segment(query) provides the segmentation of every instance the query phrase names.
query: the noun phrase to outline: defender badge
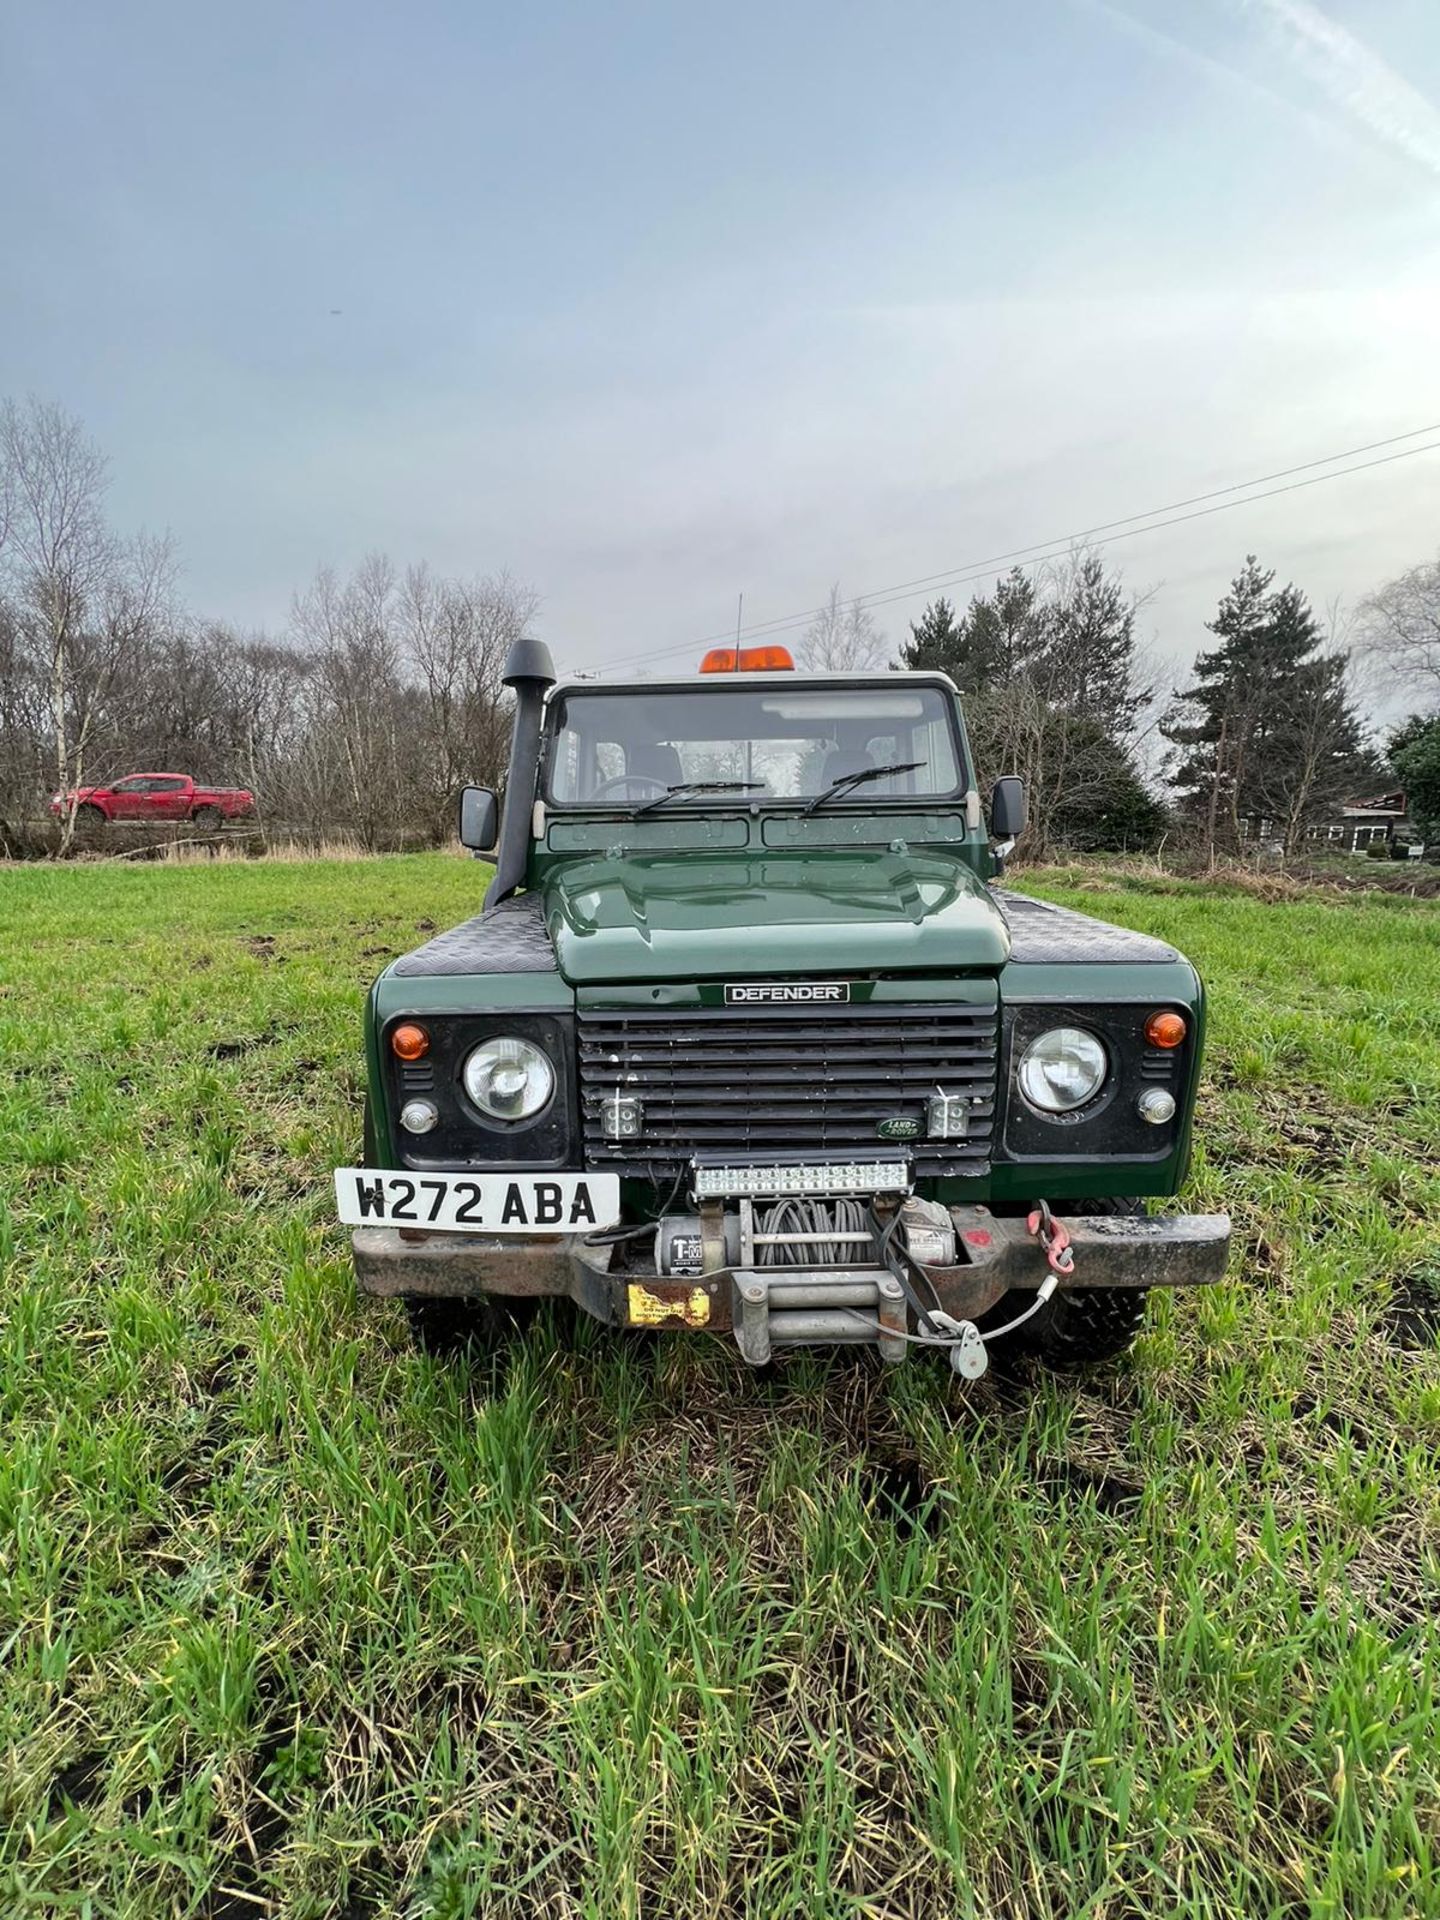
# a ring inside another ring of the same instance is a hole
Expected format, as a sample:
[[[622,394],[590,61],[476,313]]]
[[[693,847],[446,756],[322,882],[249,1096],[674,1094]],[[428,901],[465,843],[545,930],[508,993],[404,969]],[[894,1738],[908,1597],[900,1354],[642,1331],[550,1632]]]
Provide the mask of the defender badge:
[[[796,982],[728,984],[724,985],[724,1004],[728,1006],[760,1004],[828,1004],[849,1002],[850,998],[850,982]]]

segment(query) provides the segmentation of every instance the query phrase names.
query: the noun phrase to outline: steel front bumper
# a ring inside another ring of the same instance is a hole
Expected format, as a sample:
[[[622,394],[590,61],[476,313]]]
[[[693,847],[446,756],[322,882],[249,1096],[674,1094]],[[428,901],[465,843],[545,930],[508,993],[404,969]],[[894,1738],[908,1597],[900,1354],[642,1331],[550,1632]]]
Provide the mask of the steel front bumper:
[[[903,1354],[907,1312],[903,1291],[884,1267],[721,1269],[691,1278],[661,1278],[641,1267],[622,1268],[614,1245],[590,1246],[577,1236],[499,1238],[367,1227],[355,1230],[352,1241],[358,1288],[369,1295],[567,1297],[611,1327],[672,1326],[735,1333],[750,1357],[745,1331],[762,1310],[777,1345],[876,1340],[888,1359]],[[1061,1287],[1145,1288],[1215,1283],[1224,1277],[1232,1232],[1226,1215],[1063,1217],[1074,1249],[1074,1272],[1060,1280]],[[963,1262],[923,1268],[938,1304],[955,1319],[974,1319],[1012,1290],[1036,1290],[1048,1276],[1047,1261],[1021,1218],[999,1217],[980,1206],[950,1209]]]

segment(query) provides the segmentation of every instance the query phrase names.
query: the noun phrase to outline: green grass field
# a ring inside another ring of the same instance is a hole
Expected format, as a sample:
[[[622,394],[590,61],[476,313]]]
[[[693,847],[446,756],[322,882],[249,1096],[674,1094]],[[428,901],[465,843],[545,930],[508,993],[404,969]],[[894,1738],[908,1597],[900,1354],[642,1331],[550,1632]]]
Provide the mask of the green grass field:
[[[1352,894],[1276,904],[1202,885],[1050,871],[1029,884],[1180,943],[1212,983],[1212,1042],[1193,1204],[1233,1210],[1244,1255],[1228,1288],[1156,1300],[1134,1359],[1085,1383],[994,1375],[967,1391],[923,1357],[890,1375],[861,1355],[793,1356],[759,1378],[720,1343],[615,1337],[557,1314],[488,1371],[442,1366],[409,1350],[399,1309],[357,1304],[327,1178],[358,1142],[361,990],[386,957],[475,908],[475,866],[438,856],[324,864],[6,870],[0,876],[0,1914],[288,1916],[871,1916],[1440,1915],[1440,905]]]

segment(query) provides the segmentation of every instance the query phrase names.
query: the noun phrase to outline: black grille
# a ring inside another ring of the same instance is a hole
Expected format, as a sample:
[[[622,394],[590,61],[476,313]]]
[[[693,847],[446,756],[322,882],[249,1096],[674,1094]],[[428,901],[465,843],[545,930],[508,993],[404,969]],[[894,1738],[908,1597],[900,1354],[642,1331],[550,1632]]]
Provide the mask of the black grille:
[[[762,1161],[841,1152],[872,1158],[886,1148],[876,1129],[888,1117],[919,1121],[922,1136],[902,1146],[920,1174],[981,1173],[989,1166],[995,1107],[997,1024],[995,1009],[961,1004],[866,1005],[663,1011],[580,1011],[580,1068],[586,1164],[640,1176],[673,1177],[697,1154]],[[972,1099],[968,1137],[962,1140],[925,1140],[926,1100],[937,1089]],[[600,1103],[616,1091],[639,1098],[644,1109],[641,1138],[617,1142],[603,1138]]]

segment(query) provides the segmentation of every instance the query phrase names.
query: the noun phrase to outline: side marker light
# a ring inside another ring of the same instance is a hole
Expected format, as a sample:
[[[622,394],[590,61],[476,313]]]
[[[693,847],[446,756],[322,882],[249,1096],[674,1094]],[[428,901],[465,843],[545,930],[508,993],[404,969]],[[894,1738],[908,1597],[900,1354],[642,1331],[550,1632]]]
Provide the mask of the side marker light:
[[[419,1061],[429,1051],[430,1039],[427,1029],[412,1023],[403,1023],[394,1029],[391,1035],[391,1049],[399,1059],[409,1062]]]
[[[1176,1048],[1182,1044],[1188,1034],[1188,1023],[1183,1015],[1173,1010],[1159,1010],[1151,1014],[1145,1022],[1144,1031],[1145,1037],[1151,1046],[1168,1050]]]

